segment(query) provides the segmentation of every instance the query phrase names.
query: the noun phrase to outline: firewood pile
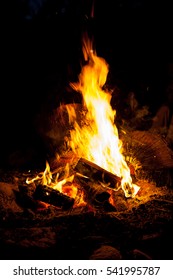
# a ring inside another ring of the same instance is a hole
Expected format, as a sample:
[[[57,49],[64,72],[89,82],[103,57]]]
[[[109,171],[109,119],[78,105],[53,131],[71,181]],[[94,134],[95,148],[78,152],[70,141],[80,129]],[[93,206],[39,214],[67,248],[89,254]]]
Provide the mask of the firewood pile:
[[[50,166],[52,170],[52,174],[59,172],[59,180],[63,178],[64,167],[68,163],[70,167],[70,176],[75,174],[73,183],[67,182],[64,186],[64,193],[43,184],[38,180],[28,184],[26,182],[27,178],[33,178],[39,175],[41,171],[1,171],[0,194],[0,216],[1,222],[0,231],[1,259],[27,259],[31,258],[44,259],[153,259],[172,259],[173,255],[172,251],[173,217],[173,188],[164,184],[158,186],[153,180],[149,180],[142,175],[138,176],[139,170],[132,169],[133,179],[140,189],[135,198],[126,198],[122,189],[120,186],[121,178],[84,159],[73,159],[71,154],[51,162]],[[72,184],[77,188],[76,196],[69,195]],[[156,172],[156,166],[152,169],[152,164],[149,169]],[[131,162],[135,168],[136,158],[135,163]],[[137,142],[137,137],[133,139]],[[143,164],[147,161],[143,160]]]
[[[68,117],[65,105],[57,109],[52,119],[47,121],[46,131],[40,131],[40,135],[54,150],[57,146],[61,156],[50,160],[50,168],[52,172],[52,180],[56,179],[58,173],[58,181],[63,181],[65,177],[67,164],[69,168],[68,174],[70,178],[74,175],[74,181],[68,180],[63,187],[63,192],[49,185],[42,182],[40,175],[44,170],[0,170],[0,233],[1,259],[27,259],[31,258],[46,259],[163,259],[173,259],[172,241],[173,231],[173,171],[173,154],[164,140],[160,136],[148,131],[126,131],[120,130],[119,134],[122,141],[125,159],[130,169],[133,182],[141,188],[136,196],[127,198],[121,187],[121,178],[105,170],[99,166],[83,158],[76,158],[72,152],[67,149],[65,138],[71,128],[68,122]],[[83,118],[83,112],[80,105],[76,104],[73,109],[77,109],[80,123]],[[38,176],[39,180],[31,181]],[[31,184],[26,183],[29,177]],[[71,195],[74,187],[75,193]]]

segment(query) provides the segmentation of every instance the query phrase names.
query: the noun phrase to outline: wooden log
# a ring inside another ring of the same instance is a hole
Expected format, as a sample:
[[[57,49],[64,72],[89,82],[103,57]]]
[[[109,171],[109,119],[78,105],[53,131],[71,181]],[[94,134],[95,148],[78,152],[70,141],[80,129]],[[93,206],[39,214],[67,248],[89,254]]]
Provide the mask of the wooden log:
[[[84,179],[87,183],[87,181],[89,182],[93,181],[94,182],[100,182],[102,183],[109,188],[114,189],[118,189],[120,186],[121,182],[121,178],[110,172],[102,168],[94,163],[83,158],[80,158],[75,168],[74,168],[78,176],[78,173],[85,176]]]
[[[76,182],[80,185],[84,192],[84,200],[90,205],[97,209],[102,210],[109,212],[116,211],[115,207],[109,202],[110,195],[107,191],[107,189],[98,183],[93,182],[88,180],[86,183],[85,178],[86,177],[77,176],[79,177],[75,178]]]
[[[33,195],[36,189],[36,187],[35,183],[28,184],[23,184],[18,186],[19,191],[20,192],[16,193],[16,200],[20,206],[21,205],[24,209],[29,209],[36,210],[38,207],[38,203],[33,197]]]
[[[34,194],[34,199],[42,201],[55,206],[62,208],[63,210],[67,210],[71,208],[73,206],[74,202],[74,198],[67,196],[57,190],[54,189],[44,185],[37,185],[36,190]]]
[[[100,203],[101,203],[109,199],[110,195],[104,187],[97,183],[97,184],[91,181],[86,182],[84,177],[77,177],[76,180],[77,183],[81,186],[85,193],[88,198],[93,201],[94,200],[99,202]]]

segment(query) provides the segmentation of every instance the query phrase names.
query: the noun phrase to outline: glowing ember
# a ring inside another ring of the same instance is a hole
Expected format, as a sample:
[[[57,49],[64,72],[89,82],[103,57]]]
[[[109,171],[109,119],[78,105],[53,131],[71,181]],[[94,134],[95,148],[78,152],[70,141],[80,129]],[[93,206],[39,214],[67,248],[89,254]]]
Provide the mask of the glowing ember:
[[[88,63],[83,67],[77,84],[72,84],[73,88],[81,93],[83,98],[83,104],[87,111],[82,125],[79,125],[76,119],[76,115],[74,109],[67,105],[67,109],[69,114],[69,121],[74,123],[74,129],[70,131],[70,137],[68,144],[73,151],[78,157],[82,157],[98,165],[116,175],[122,178],[121,185],[126,197],[134,197],[140,188],[133,184],[129,168],[122,153],[122,143],[119,137],[117,128],[114,122],[115,120],[116,111],[112,109],[110,104],[111,98],[111,94],[103,90],[103,87],[106,81],[108,72],[108,65],[104,59],[97,56],[95,52],[92,48],[92,43],[88,40],[84,40],[83,50],[84,58]]]

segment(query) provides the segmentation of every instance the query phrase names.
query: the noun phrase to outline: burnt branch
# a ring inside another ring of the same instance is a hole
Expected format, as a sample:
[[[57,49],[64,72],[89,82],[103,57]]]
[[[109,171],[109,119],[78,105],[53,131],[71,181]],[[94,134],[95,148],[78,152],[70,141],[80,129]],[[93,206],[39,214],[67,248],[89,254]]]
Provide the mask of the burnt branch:
[[[83,158],[80,158],[75,168],[75,171],[82,175],[83,175],[83,180],[85,180],[85,182],[99,182],[109,188],[114,189],[118,189],[120,186],[121,182],[121,178],[108,171],[93,163]]]
[[[54,189],[44,185],[38,185],[34,194],[34,199],[39,200],[52,205],[62,208],[63,210],[67,210],[71,208],[72,207],[74,203],[74,199],[66,195],[65,195],[57,190]]]

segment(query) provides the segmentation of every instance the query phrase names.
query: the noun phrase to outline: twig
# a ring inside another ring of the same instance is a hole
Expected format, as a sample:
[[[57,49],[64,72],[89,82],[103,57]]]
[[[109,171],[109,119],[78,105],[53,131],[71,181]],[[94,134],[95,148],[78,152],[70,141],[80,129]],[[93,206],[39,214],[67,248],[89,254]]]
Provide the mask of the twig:
[[[173,201],[162,199],[152,199],[155,201],[167,202],[168,203],[173,204]]]
[[[146,258],[146,259],[150,259],[151,260],[152,259],[151,256],[150,256],[147,254],[138,249],[134,249],[133,252],[134,254],[138,254]]]

